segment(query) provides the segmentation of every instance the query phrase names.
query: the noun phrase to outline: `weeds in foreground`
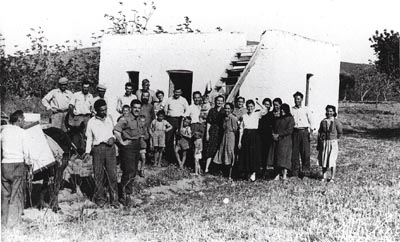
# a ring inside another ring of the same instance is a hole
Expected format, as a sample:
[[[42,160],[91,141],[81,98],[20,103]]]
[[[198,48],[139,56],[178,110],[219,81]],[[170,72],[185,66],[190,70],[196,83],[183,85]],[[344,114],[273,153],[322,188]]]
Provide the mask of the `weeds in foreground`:
[[[337,179],[336,183],[327,183],[314,179],[290,179],[286,182],[274,181],[259,181],[252,183],[245,181],[231,182],[221,177],[204,177],[201,191],[184,191],[161,198],[149,199],[140,206],[127,210],[112,210],[76,209],[76,219],[50,214],[41,220],[27,223],[20,233],[14,233],[8,237],[3,237],[4,241],[25,241],[28,237],[30,241],[208,241],[384,241],[400,241],[400,227],[400,151],[400,143],[392,140],[380,140],[345,137],[340,143],[340,152]],[[177,180],[190,177],[190,173],[169,166],[164,171],[149,177],[145,180],[171,183]],[[317,174],[319,169],[314,158],[313,171]],[[149,182],[144,189],[158,183]]]

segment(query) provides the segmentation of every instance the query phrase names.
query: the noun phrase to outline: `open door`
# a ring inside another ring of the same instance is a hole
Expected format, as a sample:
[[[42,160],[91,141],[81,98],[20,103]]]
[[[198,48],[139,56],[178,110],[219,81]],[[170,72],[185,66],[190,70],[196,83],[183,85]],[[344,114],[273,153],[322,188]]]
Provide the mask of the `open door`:
[[[169,76],[169,96],[172,96],[175,88],[178,87],[182,89],[182,96],[186,98],[189,104],[191,104],[192,89],[193,79],[193,73],[192,71],[184,70],[169,70],[167,72]]]
[[[139,88],[139,72],[135,71],[127,71],[127,73],[129,77],[131,84],[132,82],[133,90],[133,94],[137,93],[136,92]]]

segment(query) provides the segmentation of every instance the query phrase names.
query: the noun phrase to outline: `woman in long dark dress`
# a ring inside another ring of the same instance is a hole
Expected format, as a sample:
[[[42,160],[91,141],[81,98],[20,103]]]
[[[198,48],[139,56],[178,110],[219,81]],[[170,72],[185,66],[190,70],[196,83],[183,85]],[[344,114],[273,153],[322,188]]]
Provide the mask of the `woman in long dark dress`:
[[[247,113],[243,115],[243,119],[240,126],[239,145],[240,152],[239,161],[239,171],[248,175],[251,181],[255,181],[256,177],[256,173],[258,173],[260,168],[261,156],[260,138],[259,134],[258,129],[259,120],[265,112],[264,110],[258,112],[254,112],[255,104],[253,100],[247,100],[246,103]]]
[[[276,144],[274,155],[274,168],[277,174],[278,174],[275,179],[279,179],[281,174],[283,180],[287,180],[287,172],[291,167],[292,143],[292,134],[295,123],[294,124],[294,119],[290,112],[290,108],[288,104],[282,104],[281,109],[281,114],[280,118],[275,121],[273,128],[273,132],[272,136],[277,145]]]
[[[225,114],[223,106],[224,106],[224,97],[222,95],[215,97],[215,106],[209,110],[207,118],[207,125],[206,136],[205,136],[207,143],[205,151],[206,165],[205,169],[205,173],[209,173],[209,166],[212,160],[215,156],[219,148],[222,141],[223,133],[223,125]]]
[[[265,98],[262,103],[263,107],[265,108],[266,114],[262,116],[260,120],[259,121],[259,126],[258,128],[261,140],[261,167],[263,171],[263,174],[265,174],[267,169],[267,162],[269,150],[272,143],[272,132],[273,118],[274,120],[273,114],[270,110],[272,103],[271,99],[267,98]]]
[[[273,118],[272,119],[272,126],[274,125],[277,120],[280,116],[280,111],[282,103],[282,100],[279,98],[275,98],[272,103],[273,103],[273,107],[272,114]],[[272,142],[269,149],[267,159],[267,166],[269,167],[273,167],[274,165],[275,154],[274,153],[276,148],[277,142],[272,139],[272,132],[271,134],[271,138]]]

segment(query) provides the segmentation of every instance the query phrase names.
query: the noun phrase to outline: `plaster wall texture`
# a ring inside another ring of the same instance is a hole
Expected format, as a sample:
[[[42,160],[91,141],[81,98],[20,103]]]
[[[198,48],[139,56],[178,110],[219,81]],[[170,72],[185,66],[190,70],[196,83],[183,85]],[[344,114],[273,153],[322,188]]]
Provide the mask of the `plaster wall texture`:
[[[212,87],[220,78],[230,61],[238,50],[246,46],[246,36],[242,33],[180,33],[176,34],[144,34],[146,35],[105,36],[102,42],[100,62],[99,83],[107,85],[106,97],[109,103],[109,112],[115,120],[119,115],[116,111],[116,107],[117,97],[124,95],[124,84],[129,81],[128,71],[139,71],[139,81],[146,78],[150,80],[150,88],[154,90],[163,90],[167,98],[169,87],[169,79],[168,70],[188,70],[193,72],[193,82],[192,91],[200,90],[203,94],[207,84],[211,81]]]

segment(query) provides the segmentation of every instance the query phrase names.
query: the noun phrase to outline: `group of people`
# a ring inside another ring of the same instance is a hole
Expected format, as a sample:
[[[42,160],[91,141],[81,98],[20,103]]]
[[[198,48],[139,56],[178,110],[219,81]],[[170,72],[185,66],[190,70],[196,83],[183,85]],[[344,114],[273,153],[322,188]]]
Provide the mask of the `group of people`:
[[[51,125],[66,130],[68,126],[83,126],[86,139],[85,159],[90,154],[93,158],[93,169],[96,188],[94,198],[97,205],[103,207],[109,200],[112,207],[119,207],[119,202],[126,206],[130,206],[134,180],[136,175],[143,176],[144,164],[151,158],[155,166],[160,166],[165,158],[166,162],[178,164],[180,168],[184,168],[187,161],[193,161],[195,174],[209,173],[211,164],[216,164],[227,176],[248,179],[253,182],[272,167],[274,171],[274,179],[286,180],[290,172],[290,176],[308,176],[310,172],[310,144],[311,122],[309,110],[303,103],[303,93],[297,92],[293,95],[295,105],[291,108],[279,98],[272,100],[266,97],[260,105],[257,99],[253,100],[237,97],[234,103],[226,103],[223,95],[202,94],[199,90],[192,93],[193,104],[189,105],[187,100],[182,95],[182,90],[177,86],[170,97],[165,99],[162,90],[154,91],[150,89],[150,82],[146,78],[142,82],[142,88],[133,93],[133,85],[129,82],[125,84],[125,94],[118,98],[116,110],[121,114],[116,122],[107,112],[111,108],[105,96],[106,87],[100,84],[96,87],[98,94],[95,98],[89,91],[90,83],[83,82],[81,91],[74,93],[67,90],[68,79],[62,78],[58,81],[59,87],[49,92],[42,100],[43,106],[52,111]],[[326,108],[326,117],[321,121],[318,136],[319,163],[323,170],[323,180],[328,180],[327,171],[331,169],[330,181],[334,181],[339,139],[342,133],[342,127],[336,116],[336,108],[329,104]],[[10,147],[13,140],[4,128],[2,137],[2,204],[10,204],[11,193],[3,191],[15,182],[8,178],[9,174],[3,174],[10,170],[7,163],[25,163],[23,152],[17,155],[11,153],[16,149]],[[119,162],[122,173],[122,197],[118,196],[116,167]],[[10,126],[20,126],[23,116],[13,113]],[[202,160],[205,164],[204,169],[200,166]],[[110,192],[107,200],[107,188]]]

